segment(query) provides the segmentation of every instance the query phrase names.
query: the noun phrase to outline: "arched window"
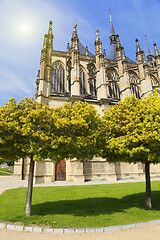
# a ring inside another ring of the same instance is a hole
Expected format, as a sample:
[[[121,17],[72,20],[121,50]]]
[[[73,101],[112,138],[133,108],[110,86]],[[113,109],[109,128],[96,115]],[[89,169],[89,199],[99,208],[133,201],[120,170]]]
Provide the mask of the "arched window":
[[[152,87],[153,89],[158,88],[159,88],[159,83],[156,77],[152,75],[151,74],[151,79]]]
[[[63,65],[62,66],[61,62],[57,62],[53,65],[52,74],[52,80],[51,91],[57,93],[64,93],[65,91],[65,73]]]
[[[86,85],[85,74],[82,68],[80,68],[80,93],[81,95],[85,95],[86,93]]]
[[[94,64],[89,64],[87,68],[88,68],[89,77],[89,81],[90,93],[92,96],[97,96],[96,84],[96,80],[95,71],[96,71],[95,66]]]
[[[108,85],[109,89],[109,96],[116,99],[120,99],[120,90],[118,84],[117,84],[114,82],[113,82]]]
[[[106,74],[108,79],[109,84],[108,85],[109,97],[117,99],[120,99],[120,90],[118,84],[118,75],[116,71],[114,70],[110,70],[112,71],[108,71]]]
[[[130,86],[131,90],[131,94],[135,95],[136,98],[140,99],[140,93],[138,85],[139,84],[139,80],[138,76],[134,73],[130,72],[132,73],[129,73]]]

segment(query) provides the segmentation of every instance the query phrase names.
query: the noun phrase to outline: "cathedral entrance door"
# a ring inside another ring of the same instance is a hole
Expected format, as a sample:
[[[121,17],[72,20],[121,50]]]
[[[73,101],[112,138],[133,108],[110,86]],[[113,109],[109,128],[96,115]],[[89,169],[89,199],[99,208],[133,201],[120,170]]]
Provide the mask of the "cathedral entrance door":
[[[59,160],[55,165],[55,181],[66,181],[66,161],[64,160]]]

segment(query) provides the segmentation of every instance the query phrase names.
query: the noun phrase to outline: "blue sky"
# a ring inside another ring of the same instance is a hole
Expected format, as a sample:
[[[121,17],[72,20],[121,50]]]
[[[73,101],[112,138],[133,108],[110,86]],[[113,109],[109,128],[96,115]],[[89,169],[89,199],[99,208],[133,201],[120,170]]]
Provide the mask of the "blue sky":
[[[67,41],[70,43],[74,24],[78,23],[78,35],[81,42],[84,46],[88,46],[89,50],[94,54],[95,30],[99,28],[99,33],[102,43],[103,48],[109,53],[109,36],[110,32],[109,7],[111,10],[113,23],[116,34],[119,34],[121,43],[124,47],[126,55],[134,61],[136,49],[135,39],[138,38],[142,50],[146,51],[145,33],[147,35],[149,47],[153,55],[153,43],[156,42],[159,50],[160,50],[160,0],[69,0],[0,0],[0,87],[0,105],[4,105],[12,96],[18,101],[26,96],[30,97],[35,95],[35,83],[38,70],[40,66],[40,56],[43,43],[43,36],[48,30],[48,24],[51,19],[53,22],[53,30],[54,38],[53,45],[55,50],[60,50],[65,51],[67,46]]]

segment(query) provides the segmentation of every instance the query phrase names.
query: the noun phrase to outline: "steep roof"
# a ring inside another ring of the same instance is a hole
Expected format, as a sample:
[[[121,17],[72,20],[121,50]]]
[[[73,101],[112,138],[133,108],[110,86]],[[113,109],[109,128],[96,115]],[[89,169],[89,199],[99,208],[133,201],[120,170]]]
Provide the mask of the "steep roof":
[[[79,44],[79,49],[80,55],[86,55],[86,49],[79,40],[78,46]],[[94,56],[89,50],[88,52],[88,56],[94,57]]]
[[[115,60],[116,62],[117,58],[117,54],[116,49],[117,45],[118,44],[114,43],[110,45],[110,51],[107,57],[107,59],[111,60]],[[130,63],[135,64],[135,62],[127,57],[126,58],[127,62]]]

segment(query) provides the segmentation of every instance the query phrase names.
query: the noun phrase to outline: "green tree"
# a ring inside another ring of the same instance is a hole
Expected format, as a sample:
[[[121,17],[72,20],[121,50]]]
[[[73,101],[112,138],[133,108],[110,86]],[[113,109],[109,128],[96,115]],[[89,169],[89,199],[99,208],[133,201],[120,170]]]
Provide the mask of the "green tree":
[[[31,216],[31,207],[33,183],[34,161],[36,161],[48,158],[55,161],[66,158],[73,158],[75,157],[79,160],[91,159],[96,152],[96,130],[100,125],[100,118],[93,106],[85,103],[75,103],[75,105],[66,104],[64,107],[58,108],[49,108],[42,104],[37,103],[33,98],[30,99],[26,98],[17,103],[12,98],[5,106],[0,109],[1,118],[0,119],[0,156],[4,159],[11,159],[14,161],[23,158],[30,157],[30,165],[28,183],[28,187],[26,205],[26,215]]]
[[[108,162],[113,162],[122,161],[132,163],[137,163],[139,162],[145,165],[146,191],[145,202],[145,208],[152,209],[151,198],[151,193],[150,170],[150,163],[156,164],[156,163],[160,162],[160,101],[159,97],[157,93],[153,93],[153,94],[144,100],[136,99],[133,95],[131,98],[127,97],[123,102],[119,102],[119,104],[114,106],[110,106],[109,111],[106,111],[103,117],[103,122],[101,130],[99,137],[99,140],[101,151],[100,153],[102,157],[106,158]]]
[[[62,107],[54,109],[52,109],[52,122],[54,119],[54,127],[52,130],[56,135],[54,139],[51,144],[52,149],[50,152],[50,158],[58,157],[60,159],[64,158],[68,159],[77,158],[77,160],[83,161],[87,159],[92,159],[94,155],[98,152],[96,141],[96,136],[97,132],[100,127],[101,119],[99,115],[93,106],[88,104],[84,102],[78,102],[74,104],[66,104]]]
[[[12,99],[4,106],[0,108],[0,157],[6,161],[9,160],[15,161],[21,158],[30,157],[30,165],[28,181],[28,187],[26,203],[26,215],[29,216],[31,215],[31,207],[32,195],[33,181],[34,165],[34,161],[41,160],[48,157],[48,153],[47,149],[49,137],[48,139],[47,134],[49,135],[50,128],[51,110],[44,105],[38,103],[32,98],[30,99],[26,98],[16,104],[16,100]]]

